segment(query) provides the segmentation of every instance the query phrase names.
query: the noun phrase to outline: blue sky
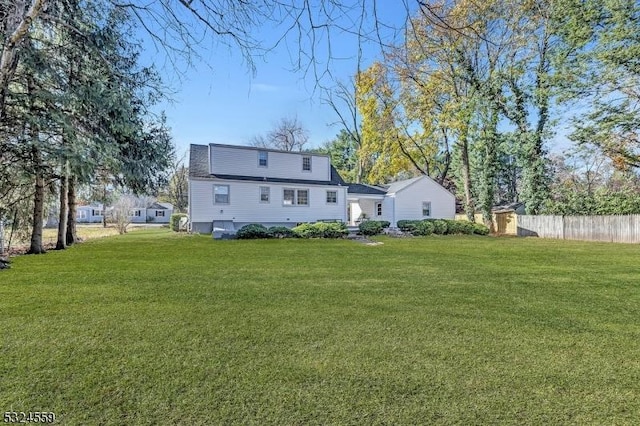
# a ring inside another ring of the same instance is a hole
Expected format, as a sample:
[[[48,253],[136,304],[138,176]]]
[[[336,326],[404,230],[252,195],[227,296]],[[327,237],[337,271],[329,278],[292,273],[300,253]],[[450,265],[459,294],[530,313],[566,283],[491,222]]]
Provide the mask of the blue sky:
[[[340,130],[335,112],[322,101],[323,91],[318,87],[312,71],[295,70],[293,64],[298,56],[298,41],[294,34],[267,54],[254,60],[255,73],[252,72],[239,51],[223,46],[200,50],[203,60],[197,61],[184,72],[178,72],[167,62],[165,53],[152,46],[145,35],[141,33],[148,45],[142,62],[155,62],[164,78],[176,92],[172,95],[173,101],[164,103],[159,107],[165,110],[179,156],[186,153],[190,143],[204,144],[209,143],[247,144],[253,136],[266,133],[283,117],[297,117],[309,133],[309,147],[316,147],[333,138]],[[330,87],[333,79],[346,81],[356,73],[359,43],[355,36],[334,30],[330,36],[332,60],[327,61],[327,42],[319,43],[316,50],[320,64],[316,67],[320,71],[330,70],[333,78],[323,77],[322,84]],[[379,2],[378,16],[384,16],[384,20],[399,26],[406,17],[406,9],[396,2]],[[380,57],[380,48],[374,42],[361,44],[363,67]],[[269,46],[285,30],[281,27],[264,27],[255,35]],[[303,53],[308,54],[307,47],[303,47]],[[327,35],[319,31],[319,38]],[[185,66],[179,62],[179,69]]]
[[[299,48],[297,37],[293,34],[276,48],[254,60],[255,74],[246,62],[239,50],[217,43],[215,39],[205,41],[199,51],[203,59],[187,67],[178,58],[177,71],[168,61],[165,53],[152,45],[143,31],[140,36],[145,40],[147,48],[143,57],[143,63],[154,62],[161,72],[163,79],[174,91],[171,102],[165,102],[158,107],[166,112],[179,159],[187,155],[189,144],[219,143],[245,145],[253,136],[266,134],[283,117],[297,117],[310,134],[308,148],[316,147],[334,138],[341,128],[337,123],[338,118],[333,109],[322,100],[325,94],[318,86],[313,71],[296,70],[292,64],[298,58]],[[327,60],[326,34],[319,30],[317,36],[325,39],[316,46],[319,72],[329,70],[332,75],[323,77],[320,83],[327,88],[336,80],[345,82],[356,73],[359,49],[361,48],[361,67],[365,68],[374,60],[381,58],[380,46],[374,41],[360,42],[352,35],[332,29],[330,38],[332,60]],[[394,27],[401,27],[408,14],[403,2],[378,1],[378,18]],[[281,26],[263,26],[254,36],[263,41],[265,47],[271,46],[285,29]],[[567,148],[566,129],[559,126],[557,133],[547,146],[557,152]],[[385,42],[400,40],[396,31],[381,28],[382,36]],[[308,46],[303,46],[303,54],[309,54]],[[205,48],[206,43],[213,47]]]

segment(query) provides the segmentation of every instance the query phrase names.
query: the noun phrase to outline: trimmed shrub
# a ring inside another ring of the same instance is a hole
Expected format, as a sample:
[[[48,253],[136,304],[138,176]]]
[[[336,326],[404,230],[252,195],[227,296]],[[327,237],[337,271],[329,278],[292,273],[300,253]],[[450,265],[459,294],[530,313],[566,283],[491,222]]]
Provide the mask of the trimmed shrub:
[[[430,222],[433,226],[433,233],[439,235],[446,235],[448,230],[448,226],[446,221],[441,219],[428,219],[424,221],[426,221]]]
[[[483,224],[476,223],[474,224],[473,225],[473,233],[479,235],[487,235],[490,233],[490,229],[485,225]]]
[[[469,235],[474,233],[474,223],[467,221],[463,220],[457,221],[452,220],[448,222],[449,230],[448,234],[465,234]]]
[[[180,220],[187,217],[187,214],[181,213],[175,213],[170,216],[170,228],[172,231],[179,232],[180,230],[179,228]]]
[[[322,232],[322,238],[342,238],[348,234],[348,230],[345,223],[340,222],[324,223],[320,222],[313,225],[319,227]]]
[[[460,234],[464,233],[464,225],[461,225],[463,221],[459,221],[455,220],[446,219],[444,220],[447,225],[447,234],[449,235]]]
[[[239,239],[254,239],[271,238],[272,236],[269,230],[264,226],[260,224],[249,224],[244,226],[239,230],[237,231],[236,236]]]
[[[405,232],[413,232],[418,224],[422,222],[418,220],[399,220],[397,223],[398,228],[402,231]]]
[[[348,234],[348,229],[344,223],[336,223],[318,222],[316,223],[305,223],[296,227],[292,230],[297,237],[304,238],[341,238]]]
[[[381,225],[383,229],[386,228],[390,227],[390,222],[388,221],[378,221]]]
[[[273,238],[294,238],[296,235],[292,229],[284,226],[275,226],[268,229],[269,232]]]
[[[419,222],[415,227],[415,228],[411,233],[415,236],[425,236],[429,235],[433,233],[434,227],[431,221],[419,221]]]
[[[383,229],[382,222],[378,221],[365,221],[360,223],[358,227],[361,234],[366,236],[377,235],[381,233]]]
[[[291,229],[296,237],[303,238],[319,238],[321,234],[319,230],[310,223],[303,223]]]

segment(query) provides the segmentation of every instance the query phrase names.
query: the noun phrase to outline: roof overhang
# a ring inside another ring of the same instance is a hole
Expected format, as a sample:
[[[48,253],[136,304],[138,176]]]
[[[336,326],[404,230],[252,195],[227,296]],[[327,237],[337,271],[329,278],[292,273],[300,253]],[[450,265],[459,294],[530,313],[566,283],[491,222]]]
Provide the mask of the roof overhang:
[[[357,201],[361,199],[383,200],[386,196],[383,194],[365,194],[349,193],[347,197],[348,202],[349,201]]]

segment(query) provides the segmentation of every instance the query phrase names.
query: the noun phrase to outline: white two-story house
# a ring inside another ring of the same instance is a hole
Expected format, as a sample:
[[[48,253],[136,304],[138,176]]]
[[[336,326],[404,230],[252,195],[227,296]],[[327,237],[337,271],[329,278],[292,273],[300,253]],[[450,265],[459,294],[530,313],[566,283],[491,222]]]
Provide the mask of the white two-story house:
[[[191,227],[194,232],[209,233],[215,230],[233,232],[250,223],[258,223],[268,226],[283,226],[292,227],[304,222],[329,221],[347,222],[347,187],[330,163],[328,155],[311,153],[289,152],[241,146],[211,144],[207,145],[191,145],[189,171],[189,212]]]
[[[258,223],[268,226],[283,226],[292,227],[304,222],[329,221],[339,221],[355,226],[363,220],[380,220],[389,221],[393,227],[401,219],[455,218],[455,196],[427,176],[420,176],[386,185],[349,184],[344,181],[330,163],[329,156],[305,152],[290,152],[242,146],[212,144],[207,145],[191,145],[189,169],[189,214],[192,231],[200,233],[232,233],[247,224]]]

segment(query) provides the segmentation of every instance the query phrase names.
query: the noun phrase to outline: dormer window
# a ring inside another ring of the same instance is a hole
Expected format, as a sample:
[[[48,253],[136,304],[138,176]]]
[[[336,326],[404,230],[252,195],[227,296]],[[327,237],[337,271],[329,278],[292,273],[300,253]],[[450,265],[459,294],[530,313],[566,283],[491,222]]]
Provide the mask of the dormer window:
[[[302,170],[305,171],[311,171],[311,156],[303,156],[302,159]]]
[[[258,165],[261,167],[268,167],[268,152],[266,151],[258,151]]]

